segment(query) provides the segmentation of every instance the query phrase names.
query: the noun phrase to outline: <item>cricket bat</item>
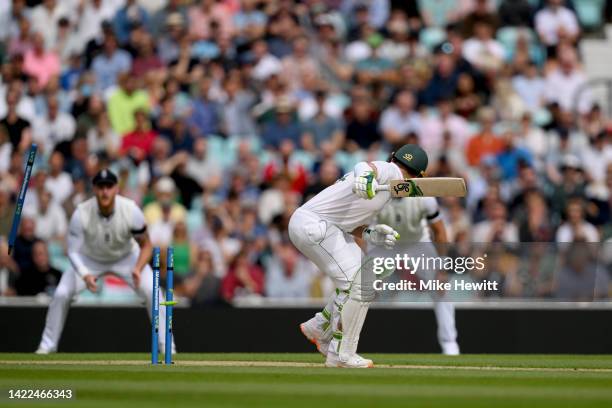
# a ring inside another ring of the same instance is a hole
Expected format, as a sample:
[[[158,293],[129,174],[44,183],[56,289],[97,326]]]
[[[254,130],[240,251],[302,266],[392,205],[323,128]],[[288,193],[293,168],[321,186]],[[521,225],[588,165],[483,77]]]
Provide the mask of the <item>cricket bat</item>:
[[[393,180],[387,185],[379,185],[376,191],[389,191],[392,197],[464,197],[467,191],[465,182],[463,178],[447,177],[434,177],[426,178],[414,178],[402,180]]]

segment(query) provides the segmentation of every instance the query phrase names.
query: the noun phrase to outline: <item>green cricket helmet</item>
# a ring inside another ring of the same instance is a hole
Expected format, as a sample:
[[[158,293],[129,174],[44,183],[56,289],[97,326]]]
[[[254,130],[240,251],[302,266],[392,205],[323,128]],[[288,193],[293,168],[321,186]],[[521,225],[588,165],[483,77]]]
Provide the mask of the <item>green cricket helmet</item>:
[[[422,148],[415,144],[406,144],[401,147],[393,154],[393,158],[402,165],[419,177],[424,177],[428,164],[428,157],[426,152]]]

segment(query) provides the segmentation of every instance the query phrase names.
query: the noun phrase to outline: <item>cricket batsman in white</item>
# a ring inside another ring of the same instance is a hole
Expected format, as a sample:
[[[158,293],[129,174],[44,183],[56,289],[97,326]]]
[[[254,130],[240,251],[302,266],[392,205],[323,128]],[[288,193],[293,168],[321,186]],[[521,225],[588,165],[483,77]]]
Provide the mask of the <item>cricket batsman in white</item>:
[[[153,285],[153,272],[148,263],[152,253],[152,245],[149,239],[143,212],[132,200],[118,195],[117,177],[111,170],[103,169],[92,179],[95,196],[80,204],[71,217],[67,241],[68,253],[71,267],[63,273],[48,310],[45,326],[37,354],[45,354],[56,352],[69,307],[74,296],[86,288],[92,292],[96,292],[98,288],[96,280],[103,275],[111,273],[127,282],[146,303],[151,318],[151,312]],[[160,333],[165,331],[165,309],[160,308]],[[160,343],[165,341],[164,336],[160,336]],[[165,345],[161,344],[159,348],[163,351]]]
[[[394,225],[400,236],[394,249],[395,253],[408,255],[408,257],[415,257],[436,258],[439,254],[434,244],[438,244],[440,251],[445,252],[448,241],[445,225],[441,217],[436,197],[412,197],[391,200],[377,216],[377,222]],[[455,317],[454,304],[450,301],[444,299],[445,293],[431,292],[438,329],[438,340],[444,355],[458,355],[460,351],[457,341],[457,332],[455,324]],[[439,278],[435,270],[420,270],[415,272],[420,279],[432,279]]]
[[[358,163],[352,172],[345,175],[333,185],[328,187],[297,209],[290,219],[288,231],[292,243],[321,270],[334,281],[336,292],[322,311],[300,326],[303,333],[326,358],[326,367],[368,368],[373,366],[373,361],[359,356],[356,352],[360,333],[370,304],[374,299],[373,272],[370,267],[363,267],[365,256],[354,238],[362,238],[366,243],[392,249],[400,235],[389,225],[375,223],[376,216],[392,197],[388,191],[377,191],[377,186],[391,181],[422,176],[427,167],[428,159],[426,153],[418,145],[406,144],[393,153],[389,162],[379,161]]]

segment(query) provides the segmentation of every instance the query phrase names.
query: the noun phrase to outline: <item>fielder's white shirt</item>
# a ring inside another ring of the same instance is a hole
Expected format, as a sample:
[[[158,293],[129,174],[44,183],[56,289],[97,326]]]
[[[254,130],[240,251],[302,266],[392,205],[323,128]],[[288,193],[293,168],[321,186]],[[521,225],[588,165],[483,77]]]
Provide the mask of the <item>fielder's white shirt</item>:
[[[434,197],[413,197],[409,198],[393,199],[381,210],[377,217],[377,222],[391,226],[395,230],[400,234],[399,243],[426,242],[430,242],[431,240],[428,223],[432,223],[441,219],[440,213],[437,201]]]
[[[301,207],[317,215],[322,219],[328,221],[347,233],[351,232],[360,226],[369,225],[373,222],[376,215],[392,197],[388,191],[380,191],[376,193],[375,197],[369,200],[358,197],[353,191],[355,175],[351,172],[345,175],[334,184],[326,188]],[[382,161],[373,161],[377,171],[377,180],[379,184],[387,184],[392,180],[404,179],[401,171],[396,164]]]
[[[130,199],[118,195],[115,197],[114,212],[108,217],[104,217],[100,213],[96,198],[94,197],[78,205],[71,218],[69,229],[68,254],[71,261],[78,273],[82,275],[87,272],[82,269],[81,255],[102,263],[113,263],[122,259],[138,248],[138,244],[132,236],[146,232],[146,225],[144,215],[141,209]]]

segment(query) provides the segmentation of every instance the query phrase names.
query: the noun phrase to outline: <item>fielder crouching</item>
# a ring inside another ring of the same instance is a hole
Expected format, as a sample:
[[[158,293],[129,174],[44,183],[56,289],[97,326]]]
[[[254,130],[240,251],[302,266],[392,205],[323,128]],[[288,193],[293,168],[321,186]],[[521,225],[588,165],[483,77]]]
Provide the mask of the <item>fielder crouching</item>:
[[[316,344],[319,351],[326,356],[326,367],[368,368],[373,366],[373,362],[360,356],[356,352],[360,333],[370,304],[374,298],[374,290],[372,286],[371,262],[366,262],[371,267],[363,267],[365,257],[354,237],[365,239],[366,243],[391,249],[400,235],[387,224],[376,224],[375,218],[391,198],[389,191],[376,192],[377,184],[387,184],[392,180],[419,177],[424,173],[428,161],[426,153],[419,146],[408,144],[395,151],[390,162],[379,161],[358,163],[352,172],[345,175],[333,185],[328,187],[296,210],[290,220],[288,231],[292,243],[321,270],[334,280],[336,291],[322,312],[300,326],[303,333],[310,341]]]
[[[93,292],[97,291],[97,279],[103,275],[111,273],[121,278],[131,286],[141,298],[145,299],[150,317],[151,315],[153,271],[148,263],[152,252],[152,246],[148,236],[143,212],[132,200],[118,195],[117,176],[107,169],[102,169],[93,179],[95,196],[80,204],[71,217],[67,242],[69,259],[72,266],[63,273],[48,310],[45,326],[37,354],[56,352],[70,304],[75,295],[86,288]],[[160,308],[160,333],[165,331],[165,309]],[[160,349],[164,350],[164,336],[160,336]],[[174,354],[175,348],[173,343],[172,348]]]

